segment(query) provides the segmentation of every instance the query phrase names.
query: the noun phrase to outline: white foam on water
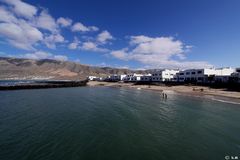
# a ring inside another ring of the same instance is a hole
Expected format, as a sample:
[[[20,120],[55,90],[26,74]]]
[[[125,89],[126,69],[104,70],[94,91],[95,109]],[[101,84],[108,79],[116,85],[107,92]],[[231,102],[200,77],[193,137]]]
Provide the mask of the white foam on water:
[[[234,102],[232,101],[219,99],[215,98],[211,98],[212,100],[220,102],[232,104],[236,104],[240,105],[240,102]]]

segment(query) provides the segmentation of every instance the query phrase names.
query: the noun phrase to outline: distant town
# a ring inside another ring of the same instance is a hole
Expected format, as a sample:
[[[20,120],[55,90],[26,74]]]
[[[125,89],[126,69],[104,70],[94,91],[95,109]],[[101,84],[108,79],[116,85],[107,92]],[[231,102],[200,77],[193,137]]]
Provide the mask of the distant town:
[[[146,74],[139,74],[135,73],[131,74],[122,74],[120,75],[116,74],[110,75],[106,77],[88,76],[88,80],[93,81],[103,81],[120,82],[118,81],[127,82],[137,82],[141,83],[158,82],[169,82],[184,83],[188,83],[209,84],[218,83],[222,84],[233,83],[240,84],[240,68],[236,68],[226,67],[227,68],[222,68],[190,69],[182,70],[166,69],[158,70],[152,73]]]

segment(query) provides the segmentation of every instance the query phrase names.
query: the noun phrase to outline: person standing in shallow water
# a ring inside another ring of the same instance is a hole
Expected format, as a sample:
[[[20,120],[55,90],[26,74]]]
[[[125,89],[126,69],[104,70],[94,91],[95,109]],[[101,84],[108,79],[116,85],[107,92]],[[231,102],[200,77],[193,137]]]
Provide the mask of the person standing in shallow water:
[[[165,92],[165,99],[167,99],[167,94]]]
[[[162,98],[165,99],[167,99],[167,94],[163,92],[162,94]]]

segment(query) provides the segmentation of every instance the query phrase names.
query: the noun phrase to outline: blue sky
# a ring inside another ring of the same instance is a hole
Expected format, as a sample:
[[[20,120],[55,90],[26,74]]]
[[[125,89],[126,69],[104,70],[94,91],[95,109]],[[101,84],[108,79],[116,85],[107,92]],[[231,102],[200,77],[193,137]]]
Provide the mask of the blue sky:
[[[185,0],[181,1],[177,0],[112,0],[61,0],[55,1],[43,0],[39,1],[35,0],[0,0],[0,56],[9,56],[38,59],[47,58],[62,60],[68,60],[90,65],[118,67],[137,69],[148,68],[196,68],[209,67],[213,66],[218,67],[230,66],[235,67],[240,66],[240,0]]]

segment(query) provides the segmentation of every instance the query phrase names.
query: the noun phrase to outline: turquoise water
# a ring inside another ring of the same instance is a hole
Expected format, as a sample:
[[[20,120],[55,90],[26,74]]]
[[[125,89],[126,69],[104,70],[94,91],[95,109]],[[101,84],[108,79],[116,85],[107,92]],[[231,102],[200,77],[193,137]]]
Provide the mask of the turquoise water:
[[[205,160],[209,159],[214,160],[221,160],[227,155],[240,156],[240,105],[223,103],[205,99],[169,94],[167,100],[162,100],[159,93],[148,91],[101,87],[82,87],[78,88],[68,88],[29,90],[7,91],[0,91],[0,160],[161,160]]]

